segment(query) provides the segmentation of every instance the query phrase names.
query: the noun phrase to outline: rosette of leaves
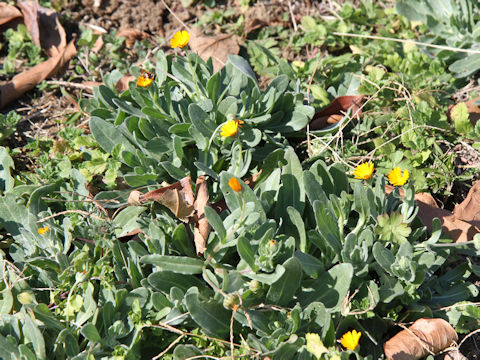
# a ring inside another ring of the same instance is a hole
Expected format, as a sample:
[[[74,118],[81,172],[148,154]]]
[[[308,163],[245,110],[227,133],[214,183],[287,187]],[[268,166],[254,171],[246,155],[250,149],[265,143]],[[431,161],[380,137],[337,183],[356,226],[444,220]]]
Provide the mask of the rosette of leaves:
[[[217,178],[221,170],[227,170],[238,176],[243,176],[265,159],[273,150],[288,145],[287,137],[295,136],[308,124],[314,113],[313,107],[303,105],[303,94],[292,88],[289,79],[284,74],[275,78],[265,90],[261,90],[248,63],[240,56],[231,56],[223,69],[215,73],[211,60],[205,63],[196,53],[190,53],[183,57],[174,58],[159,52],[156,61],[156,79],[150,88],[139,87],[132,82],[129,89],[120,94],[115,93],[114,85],[121,74],[114,72],[105,78],[105,84],[95,89],[95,95],[87,109],[91,113],[90,128],[97,142],[108,154],[117,151],[124,166],[125,181],[131,186],[142,185],[154,181],[184,178],[188,174],[195,178],[202,172]],[[219,135],[222,124],[231,119],[238,119],[244,122],[236,136],[224,138]]]

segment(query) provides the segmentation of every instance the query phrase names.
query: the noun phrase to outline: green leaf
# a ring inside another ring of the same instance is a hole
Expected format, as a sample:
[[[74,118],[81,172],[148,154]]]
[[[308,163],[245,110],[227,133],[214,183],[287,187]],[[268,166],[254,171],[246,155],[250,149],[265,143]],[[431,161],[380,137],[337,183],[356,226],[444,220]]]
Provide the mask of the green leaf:
[[[156,70],[155,68],[156,79],[157,85],[160,87],[164,82],[167,78],[168,74],[168,63],[165,54],[162,50],[158,50],[156,55]]]
[[[204,265],[204,261],[200,259],[180,256],[167,256],[154,254],[152,255],[146,255],[141,257],[140,262],[148,264],[152,264],[158,267],[162,271],[170,271],[175,273],[184,274],[201,274]]]
[[[287,212],[290,220],[296,228],[298,233],[298,242],[296,239],[296,246],[300,251],[305,252],[306,252],[307,244],[305,225],[303,221],[302,217],[299,211],[293,207],[289,206],[287,208]]]
[[[292,148],[288,148],[284,155],[287,163],[282,169],[281,182],[282,184],[278,193],[278,199],[275,213],[277,220],[282,219],[289,219],[288,211],[287,207],[291,206],[297,210],[299,214],[302,214],[305,206],[305,191],[302,168],[299,159]]]
[[[112,224],[116,229],[116,235],[121,236],[137,228],[138,227],[137,220],[140,214],[144,212],[147,208],[143,206],[129,206],[118,213],[114,220],[113,220]]]
[[[313,302],[319,302],[324,304],[326,308],[333,312],[340,311],[343,302],[348,293],[353,275],[353,268],[351,264],[345,263],[337,264],[328,271],[320,275],[318,279],[306,281],[302,284],[303,290],[299,298],[301,305],[306,306]]]
[[[100,342],[103,340],[102,339],[97,329],[94,324],[90,323],[87,323],[81,328],[80,333],[86,338],[91,341],[96,342]]]
[[[220,304],[214,301],[201,302],[198,297],[199,295],[197,287],[193,287],[189,289],[185,295],[185,302],[188,310],[192,318],[201,328],[207,335],[222,338],[228,337],[231,312],[227,310]]]
[[[307,275],[313,278],[318,278],[319,274],[324,273],[324,267],[321,261],[315,257],[309,254],[299,251],[295,251],[294,255],[300,262],[303,270]]]
[[[250,241],[244,236],[240,236],[237,241],[237,249],[238,253],[243,260],[247,263],[254,272],[258,272],[258,267],[255,263],[255,255],[252,246],[250,245]]]
[[[313,208],[317,225],[318,233],[323,240],[330,245],[330,247],[334,250],[336,254],[340,256],[342,248],[342,240],[338,225],[338,220],[334,214],[327,208],[328,203],[317,200],[313,204]]]
[[[375,230],[377,234],[379,234],[381,240],[388,242],[393,242],[397,244],[401,244],[407,241],[407,239],[411,232],[411,228],[407,224],[403,222],[403,214],[395,212],[390,215],[386,214],[378,215],[377,220],[378,224]]]
[[[128,114],[139,117],[143,116],[141,109],[134,106],[118,98],[113,98],[112,101],[116,106]]]
[[[283,266],[278,264],[275,269],[276,270],[272,273],[255,273],[247,272],[243,273],[243,275],[253,280],[256,280],[262,283],[269,285],[271,285],[279,280],[284,274],[286,270]]]
[[[226,238],[226,230],[223,223],[222,219],[220,217],[214,209],[208,206],[206,206],[204,210],[205,211],[205,215],[208,221],[208,222],[218,235],[221,242],[224,242]]]
[[[267,298],[272,304],[276,304],[281,306],[285,306],[291,302],[296,292],[299,287],[302,276],[302,268],[300,262],[297,258],[293,257],[286,261],[283,265],[285,272],[280,279],[271,285],[269,290],[267,294]]]
[[[118,128],[114,125],[98,117],[91,117],[89,124],[89,128],[95,139],[103,150],[104,150],[108,153],[112,153],[113,149],[117,144],[121,144],[124,146],[124,150],[129,151],[135,154],[135,149],[128,140]]]
[[[193,247],[193,242],[188,233],[185,225],[181,223],[177,226],[173,232],[172,238],[174,247],[179,250],[182,255],[186,255],[190,257],[195,257],[196,253]]]
[[[201,355],[202,355],[202,352],[196,347],[192,345],[183,345],[183,344],[175,347],[175,349],[173,353],[173,359],[176,360],[184,360]]]
[[[17,204],[15,196],[7,192],[4,197],[0,197],[0,223],[11,235],[15,237],[21,235],[21,229],[26,228],[36,228],[35,220],[31,214],[29,214],[25,206]]]
[[[148,281],[153,288],[157,290],[162,291],[168,294],[172,287],[177,287],[186,292],[189,288],[194,287],[198,287],[202,288],[206,285],[196,277],[191,275],[187,275],[181,274],[165,271],[157,271],[148,276]]]
[[[473,133],[474,128],[470,121],[468,109],[466,103],[460,102],[453,107],[451,111],[451,117],[453,121],[456,132],[461,135],[467,136]]]
[[[11,290],[8,287],[6,288],[0,292],[2,298],[0,301],[0,315],[7,314],[11,312],[13,305],[13,298]]]
[[[48,209],[48,207],[42,199],[42,197],[46,197],[47,195],[51,194],[59,189],[61,184],[65,182],[63,179],[54,183],[45,185],[40,187],[33,191],[30,197],[28,207],[30,212],[34,215],[38,215],[40,211],[44,211]]]
[[[200,132],[202,135],[208,139],[212,136],[216,128],[215,123],[211,120],[209,116],[199,105],[193,103],[189,105],[188,110],[189,117],[192,123],[196,130]],[[192,131],[191,127],[189,131]]]
[[[0,335],[0,358],[5,359],[14,359],[16,360],[21,358],[19,352],[18,345],[15,344],[6,339],[3,335]]]
[[[455,74],[455,78],[462,78],[467,77],[477,72],[480,68],[480,54],[470,54],[462,59],[456,61],[451,64],[448,69]]]
[[[65,329],[61,331],[60,332],[55,341],[55,349],[59,346],[63,345],[64,350],[66,355],[68,359],[73,358],[78,354],[80,350],[78,345],[78,341],[72,334],[71,330],[69,329]]]
[[[257,80],[254,73],[249,64],[245,59],[237,55],[228,55],[228,62],[230,63],[237,69],[242,73],[253,80],[255,84],[257,84]]]
[[[45,342],[43,336],[38,327],[28,314],[25,314],[25,319],[23,327],[23,333],[26,339],[27,339],[32,343],[35,353],[37,359],[46,359],[45,346]]]
[[[215,105],[217,103],[219,94],[220,86],[220,72],[216,72],[215,74],[211,76],[207,83],[207,92],[208,96],[212,101]]]
[[[82,299],[83,299],[81,308],[79,310],[76,317],[76,322],[79,326],[82,325],[93,317],[97,309],[97,305],[93,297],[94,287],[89,281],[83,294]]]
[[[0,193],[9,191],[13,189],[14,185],[14,179],[10,173],[10,169],[14,169],[14,164],[13,160],[10,156],[7,149],[4,147],[0,147]]]
[[[36,318],[45,324],[48,328],[55,329],[61,331],[65,329],[64,325],[51,313],[47,305],[42,303],[37,305],[33,308],[33,310]]]
[[[312,204],[317,200],[323,202],[328,202],[328,198],[323,188],[322,183],[319,182],[317,178],[310,170],[303,171],[303,180],[305,187],[306,194],[311,204]]]
[[[306,343],[307,351],[308,351],[314,355],[318,359],[324,354],[329,353],[329,350],[325,347],[318,334],[308,333],[305,336],[307,344]]]
[[[388,274],[393,275],[392,270],[392,266],[395,261],[395,257],[390,250],[386,249],[384,245],[380,242],[376,242],[373,247],[372,249],[372,253],[374,257],[377,262]]]

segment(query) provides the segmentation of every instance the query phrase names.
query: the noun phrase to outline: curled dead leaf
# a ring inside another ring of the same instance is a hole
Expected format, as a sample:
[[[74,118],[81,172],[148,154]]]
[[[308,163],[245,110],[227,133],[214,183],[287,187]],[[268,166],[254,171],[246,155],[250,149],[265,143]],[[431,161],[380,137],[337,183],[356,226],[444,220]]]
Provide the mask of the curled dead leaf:
[[[343,96],[335,98],[330,105],[326,107],[326,108],[316,112],[314,116],[309,125],[310,130],[320,130],[330,125],[335,124],[343,118],[345,113],[351,108],[351,115],[358,118],[362,113],[361,108],[363,104],[364,95],[354,95],[352,96]]]
[[[101,33],[97,32],[94,32],[94,34],[98,35],[98,37],[94,44],[94,45],[91,50],[93,51],[91,52],[97,53],[103,48],[104,44],[103,38]]]
[[[5,105],[21,96],[26,92],[34,88],[38,84],[44,80],[57,73],[62,69],[71,58],[76,55],[75,39],[73,39],[62,52],[56,56],[52,57],[45,61],[22,73],[17,75],[10,81],[0,87],[0,108],[4,107]]]
[[[454,350],[450,350],[444,354],[443,359],[444,360],[469,360],[457,349],[452,349]]]
[[[465,199],[459,205],[455,207],[454,212],[455,217],[466,221],[476,227],[480,228],[480,182],[476,182],[470,189]]]
[[[3,25],[8,23],[16,19],[20,19],[22,17],[22,13],[14,6],[10,5],[6,3],[0,3],[0,25]]]
[[[132,75],[126,75],[121,78],[118,81],[115,86],[116,89],[119,94],[126,90],[128,90],[129,86],[129,82],[137,80],[136,79],[136,77]]]
[[[196,249],[197,254],[203,254],[206,248],[206,243],[211,230],[210,224],[205,216],[205,208],[208,204],[209,196],[205,176],[200,176],[196,182],[196,197],[194,205],[195,211],[196,211],[195,216],[194,241]]]
[[[203,35],[201,28],[193,28],[192,30],[189,44],[191,49],[199,55],[205,61],[212,57],[215,72],[222,68],[226,63],[230,54],[238,54],[240,49],[239,45],[238,36],[231,34],[222,34],[215,36],[209,36]]]
[[[188,217],[192,216],[194,209],[194,203],[193,192],[190,181],[190,177],[186,177],[175,183],[158,189],[156,189],[139,196],[138,201],[141,205],[149,201],[156,201],[170,209],[174,215],[183,221],[188,221]],[[132,201],[137,200],[133,196]],[[132,196],[133,191],[130,195]]]
[[[403,330],[387,341],[384,345],[384,351],[388,360],[416,360],[424,357],[432,353],[435,354],[445,349],[458,339],[458,335],[450,324],[446,321],[442,319],[429,319],[423,318],[414,322],[407,330]]]
[[[60,24],[57,13],[54,10],[45,8],[39,5],[38,2],[30,1],[20,1],[18,4],[24,16],[24,21],[32,37],[34,43],[42,47],[49,57],[54,57],[61,53],[66,46],[66,34],[64,29]]]
[[[419,207],[418,216],[430,232],[432,229],[432,222],[434,218],[438,218],[442,224],[442,230],[450,236],[454,242],[465,242],[473,239],[474,235],[480,232],[479,219],[479,215],[480,207],[478,202],[480,195],[479,191],[480,183],[476,183],[470,190],[465,200],[456,207],[453,214],[447,210],[439,208],[431,194],[427,193],[423,193],[415,194],[415,198]],[[387,194],[393,191],[394,187],[387,184],[385,190]],[[402,197],[405,194],[401,188],[399,192]]]
[[[8,103],[34,88],[39,83],[62,70],[66,64],[72,57],[76,55],[75,38],[69,43],[66,43],[66,34],[58,19],[57,14],[52,10],[44,8],[33,2],[30,1],[17,3],[23,12],[26,25],[33,32],[32,37],[37,44],[41,45],[43,49],[50,57],[49,59],[20,74],[16,75],[13,79],[0,87],[0,109]]]
[[[130,192],[128,199],[128,204],[132,206],[141,206],[140,197],[142,194],[141,192],[137,190],[134,190]]]

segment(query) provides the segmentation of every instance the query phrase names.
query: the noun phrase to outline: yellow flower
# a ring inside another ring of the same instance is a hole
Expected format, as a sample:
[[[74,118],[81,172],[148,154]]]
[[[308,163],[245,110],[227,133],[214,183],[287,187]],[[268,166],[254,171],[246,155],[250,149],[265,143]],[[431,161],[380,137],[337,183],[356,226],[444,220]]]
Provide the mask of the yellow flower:
[[[221,126],[220,136],[225,137],[230,137],[236,135],[238,131],[238,129],[244,122],[241,120],[235,119],[231,119],[233,120],[229,120]]]
[[[177,31],[170,40],[171,47],[174,48],[181,48],[186,47],[188,43],[190,38],[190,33],[186,32],[188,31],[182,30],[184,31]]]
[[[369,179],[372,175],[374,170],[374,164],[370,162],[365,162],[367,163],[363,163],[356,167],[353,173],[354,177],[357,179],[361,179],[365,180]]]
[[[346,333],[342,336],[340,340],[342,345],[347,349],[349,350],[353,350],[358,346],[359,340],[361,336],[361,332],[357,332],[356,330],[353,330]]]
[[[231,189],[236,192],[238,192],[242,190],[242,187],[239,181],[234,177],[233,177],[229,179],[228,184]]]
[[[141,74],[137,81],[137,85],[141,87],[146,87],[150,86],[154,79],[154,74],[148,72],[142,69],[141,72]]]
[[[49,230],[50,229],[46,226],[39,228],[38,231],[39,234],[42,235],[48,232]]]
[[[394,186],[401,186],[405,184],[409,178],[409,173],[406,169],[403,171],[403,175],[400,167],[396,167],[389,172],[388,175],[389,182]]]

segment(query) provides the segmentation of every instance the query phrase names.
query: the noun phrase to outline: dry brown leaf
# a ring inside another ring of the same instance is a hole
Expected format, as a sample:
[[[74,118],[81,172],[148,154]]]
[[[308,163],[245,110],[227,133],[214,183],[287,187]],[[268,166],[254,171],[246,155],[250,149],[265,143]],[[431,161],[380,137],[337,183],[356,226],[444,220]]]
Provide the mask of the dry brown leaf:
[[[35,44],[41,46],[50,58],[59,55],[66,46],[66,35],[64,30],[59,21],[57,14],[54,10],[45,8],[32,1],[26,1],[22,2],[17,2],[24,16],[24,21],[30,33]]]
[[[443,359],[444,360],[469,360],[457,349],[452,349],[454,350],[450,350],[444,354]]]
[[[134,190],[130,192],[128,199],[128,204],[132,206],[139,206],[143,204],[140,202],[140,198],[142,195],[142,193],[141,192],[137,190]]]
[[[211,230],[210,223],[209,225],[208,221],[205,216],[205,208],[208,204],[209,196],[205,176],[202,175],[197,179],[196,184],[196,197],[194,205],[196,213],[195,216],[194,239],[197,255],[203,254],[206,248],[206,243]]]
[[[7,103],[16,99],[28,91],[34,88],[39,83],[60,71],[72,57],[76,55],[76,49],[74,44],[75,40],[74,38],[67,46],[62,53],[50,58],[44,62],[22,73],[17,75],[9,82],[1,86],[0,87],[0,108],[4,107]]]
[[[459,205],[455,207],[454,212],[455,217],[462,220],[467,222],[475,226],[480,228],[480,182],[476,182],[470,189],[465,199]]]
[[[193,190],[191,188],[190,177],[186,177],[175,183],[158,189],[156,189],[139,196],[138,201],[141,204],[150,201],[157,201],[171,210],[173,214],[183,221],[186,221],[193,214],[194,208]],[[133,201],[137,200],[135,195],[131,193],[129,197],[131,196]]]
[[[141,41],[145,39],[147,39],[151,36],[149,34],[141,30],[133,28],[124,28],[126,29],[122,29],[117,33],[116,37],[122,37],[122,36],[126,38],[125,43],[125,44],[127,48],[131,48],[134,44],[137,41]]]
[[[237,35],[230,34],[222,34],[215,36],[205,36],[200,28],[193,28],[192,30],[189,44],[192,50],[197,53],[202,59],[206,61],[211,57],[213,62],[215,72],[222,68],[226,63],[230,54],[238,54],[240,49]]]
[[[8,23],[16,19],[18,19],[22,18],[22,13],[14,6],[10,5],[6,3],[0,3],[0,25],[3,25]]]
[[[315,114],[309,125],[310,130],[320,130],[330,125],[335,124],[343,118],[345,113],[351,108],[351,116],[355,115],[358,119],[361,114],[362,114],[361,107],[363,103],[364,95],[355,95],[353,96],[343,96],[335,98],[330,105],[323,109],[315,113]]]
[[[437,353],[445,349],[458,339],[458,335],[450,324],[446,321],[442,319],[429,319],[423,318],[414,322],[407,330],[403,330],[387,341],[384,345],[384,351],[388,360],[416,360],[424,357],[432,353]]]
[[[129,82],[137,80],[136,79],[136,77],[132,75],[125,75],[116,83],[115,87],[117,91],[119,94],[123,92],[124,91],[129,89]]]
[[[66,35],[64,30],[58,20],[57,14],[52,10],[46,9],[35,3],[29,2],[19,2],[19,5],[24,13],[25,21],[33,28],[32,32],[39,31],[39,37],[36,36],[37,40],[44,50],[51,58],[22,73],[17,75],[10,81],[0,87],[0,109],[8,103],[34,88],[39,83],[62,70],[65,65],[72,57],[76,55],[75,38],[68,44],[66,44]]]
[[[24,18],[24,22],[30,34],[35,45],[41,46],[40,39],[40,33],[38,21],[38,15],[40,6],[38,2],[32,1],[18,1],[17,4],[20,8],[22,12]]]
[[[93,51],[91,52],[97,53],[103,48],[104,44],[102,33],[98,31],[94,31],[94,34],[98,35],[98,37],[95,42],[91,50]]]
[[[420,193],[415,195],[418,207],[419,207],[418,216],[430,232],[432,229],[432,222],[434,218],[438,218],[442,224],[442,230],[450,236],[454,242],[463,242],[472,240],[474,235],[480,232],[479,228],[476,225],[475,221],[471,222],[466,214],[474,212],[469,210],[462,213],[466,218],[461,218],[455,214],[456,208],[453,214],[447,210],[439,208],[431,194],[427,193]],[[387,194],[393,191],[394,187],[387,184],[385,190]],[[470,203],[470,200],[467,202],[468,196],[458,207],[462,206],[465,202]],[[404,192],[401,188],[399,192],[401,196],[404,196]],[[475,203],[473,203],[468,208],[476,208]],[[473,187],[469,193],[473,194],[477,191],[472,191]]]

